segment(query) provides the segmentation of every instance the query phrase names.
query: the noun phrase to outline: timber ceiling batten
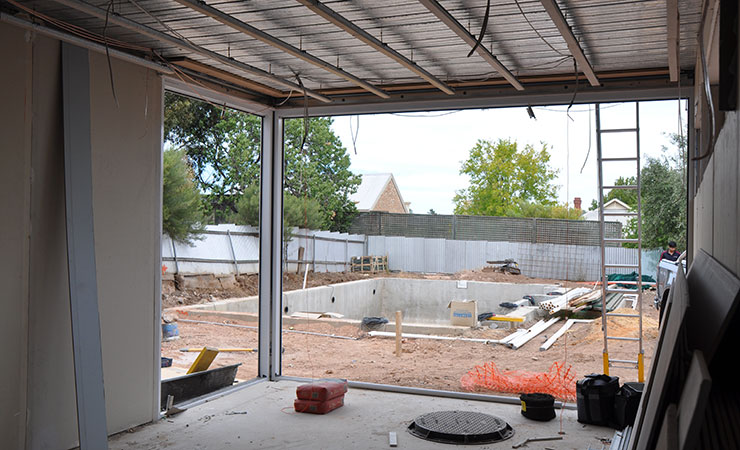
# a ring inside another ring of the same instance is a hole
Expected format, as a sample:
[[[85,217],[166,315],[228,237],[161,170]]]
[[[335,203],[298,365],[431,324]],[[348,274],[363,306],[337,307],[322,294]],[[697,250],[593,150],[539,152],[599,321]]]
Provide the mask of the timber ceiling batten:
[[[419,2],[471,47],[476,44],[476,38],[471,35],[454,17],[435,0],[419,0]],[[518,90],[522,91],[524,88],[514,75],[488,50],[483,46],[478,46],[474,50],[513,86]]]
[[[423,78],[443,92],[449,95],[454,95],[454,91],[449,86],[427,71],[392,48],[385,44],[363,29],[353,23],[341,15],[316,0],[295,0],[299,3],[305,6],[313,12],[383,54],[394,60],[406,68]]]
[[[600,83],[590,63],[586,57],[576,38],[557,4],[555,0],[540,0],[543,6],[565,40],[572,55],[589,81],[592,86],[599,87]]]
[[[331,64],[268,34],[228,14],[222,12],[202,2],[190,0],[174,0],[179,3],[216,20],[236,30],[293,56],[316,66],[345,79],[382,98],[386,99],[391,97],[386,92],[359,78]]]
[[[300,92],[305,92],[309,96],[325,103],[331,103],[331,99],[312,90],[304,89],[300,86],[270,73],[209,50],[186,41],[169,35],[115,14],[107,14],[105,10],[77,0],[53,0],[56,2],[90,15],[128,29],[145,36],[160,41],[189,52],[195,53],[210,59],[260,78],[268,80],[284,88]]]
[[[670,79],[671,82],[677,82],[679,77],[679,21],[678,0],[666,0],[667,24],[667,38],[668,60]]]

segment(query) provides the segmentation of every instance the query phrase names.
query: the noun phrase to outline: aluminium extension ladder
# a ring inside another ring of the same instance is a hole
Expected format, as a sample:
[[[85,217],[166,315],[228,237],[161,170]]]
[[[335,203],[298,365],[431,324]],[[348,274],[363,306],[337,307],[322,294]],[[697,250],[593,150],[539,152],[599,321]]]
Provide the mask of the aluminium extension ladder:
[[[604,374],[609,375],[609,367],[638,369],[638,382],[644,382],[643,314],[642,303],[638,298],[642,290],[642,279],[641,242],[642,232],[641,209],[640,141],[639,120],[639,103],[635,101],[635,128],[625,128],[601,129],[600,104],[595,105],[595,119],[596,125],[599,207],[602,295],[602,327],[604,335],[603,358],[603,366]],[[604,191],[612,189],[628,189],[637,191],[637,210],[629,213],[617,212],[609,212],[604,210]],[[627,156],[620,155],[616,157],[603,157],[602,135],[608,133],[616,133],[623,134],[634,133],[636,154]],[[624,186],[604,185],[604,165],[612,162],[634,162],[636,169],[636,184]],[[637,238],[605,238],[605,219],[609,216],[632,216],[637,218]],[[611,263],[606,260],[606,246],[613,243],[633,243],[638,245],[637,264]],[[616,293],[633,294],[637,291],[637,314],[612,313],[607,312],[606,303],[607,294]],[[639,322],[639,337],[616,336],[609,333],[607,317],[629,317]],[[631,269],[637,272],[637,290],[618,288],[616,284],[611,288],[607,282],[607,269]],[[611,340],[634,341],[638,344],[637,359],[614,359],[609,356],[609,344]]]

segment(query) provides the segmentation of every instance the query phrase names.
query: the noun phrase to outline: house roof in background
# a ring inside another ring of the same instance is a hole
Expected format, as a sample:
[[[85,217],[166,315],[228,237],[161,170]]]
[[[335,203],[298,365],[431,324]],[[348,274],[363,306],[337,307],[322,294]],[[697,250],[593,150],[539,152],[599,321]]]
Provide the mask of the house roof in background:
[[[628,211],[632,209],[629,205],[620,200],[615,198],[605,203],[604,208],[608,208],[616,206],[620,207],[623,209],[628,210]]]
[[[373,210],[389,182],[393,184],[405,209],[407,209],[392,173],[378,173],[376,174],[361,174],[362,181],[356,193],[350,195],[350,199],[355,202],[358,210],[365,211]]]

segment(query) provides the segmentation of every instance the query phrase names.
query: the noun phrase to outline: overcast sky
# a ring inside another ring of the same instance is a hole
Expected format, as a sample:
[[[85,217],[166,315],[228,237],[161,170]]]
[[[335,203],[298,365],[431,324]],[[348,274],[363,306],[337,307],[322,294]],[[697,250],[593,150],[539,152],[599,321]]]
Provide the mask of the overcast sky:
[[[522,147],[528,143],[540,149],[542,142],[547,143],[551,153],[551,167],[560,171],[555,184],[559,185],[558,201],[572,203],[573,197],[581,197],[585,209],[597,195],[596,142],[594,108],[587,105],[574,105],[570,111],[570,120],[566,114],[566,106],[533,107],[537,120],[529,119],[525,108],[510,108],[440,112],[351,116],[335,117],[333,128],[350,154],[354,173],[393,173],[405,202],[410,202],[413,213],[426,213],[431,208],[441,214],[452,214],[455,191],[469,186],[467,177],[459,174],[460,166],[478,139],[496,140],[503,137],[514,140]],[[677,101],[640,102],[641,149],[644,161],[646,156],[658,157],[662,154],[661,145],[670,146],[667,133],[679,133]],[[633,127],[635,122],[635,103],[602,105],[602,128],[616,128]],[[634,133],[604,135],[604,157],[618,153],[626,156],[635,152]],[[621,176],[634,176],[634,166],[629,163],[612,163],[605,172],[605,184]],[[582,174],[581,170],[589,148],[589,121],[591,126],[591,151]],[[682,121],[686,124],[686,109],[683,101],[681,113]]]

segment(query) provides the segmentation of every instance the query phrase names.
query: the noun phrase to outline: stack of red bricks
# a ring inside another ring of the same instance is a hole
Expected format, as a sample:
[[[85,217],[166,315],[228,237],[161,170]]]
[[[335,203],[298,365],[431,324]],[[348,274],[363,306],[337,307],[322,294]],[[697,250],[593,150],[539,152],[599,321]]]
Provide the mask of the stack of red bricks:
[[[320,380],[319,382],[298,386],[296,390],[297,398],[294,402],[295,411],[316,414],[325,414],[344,405],[344,395],[347,391],[347,380]]]

